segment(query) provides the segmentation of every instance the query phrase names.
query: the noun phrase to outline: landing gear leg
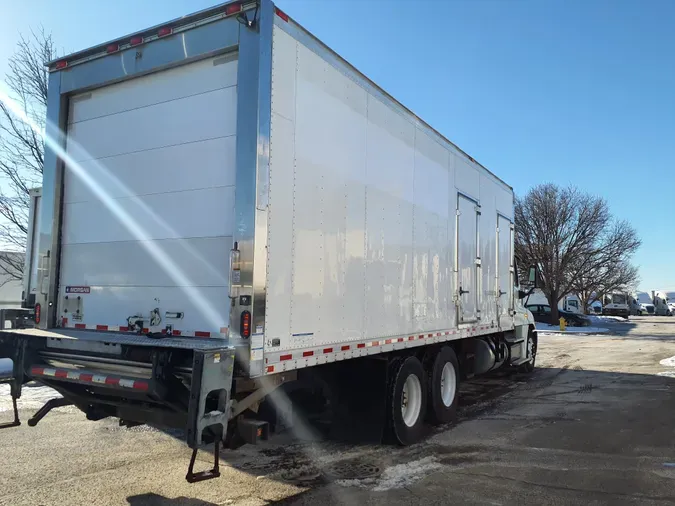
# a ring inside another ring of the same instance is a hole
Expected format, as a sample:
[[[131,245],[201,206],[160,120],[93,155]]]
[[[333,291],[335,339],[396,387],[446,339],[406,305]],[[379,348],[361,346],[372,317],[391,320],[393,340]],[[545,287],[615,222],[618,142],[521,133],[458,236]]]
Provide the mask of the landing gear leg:
[[[12,396],[14,419],[12,422],[8,422],[3,424],[0,424],[0,429],[9,428],[13,427],[20,426],[21,424],[19,417],[17,405],[17,401],[16,397]]]

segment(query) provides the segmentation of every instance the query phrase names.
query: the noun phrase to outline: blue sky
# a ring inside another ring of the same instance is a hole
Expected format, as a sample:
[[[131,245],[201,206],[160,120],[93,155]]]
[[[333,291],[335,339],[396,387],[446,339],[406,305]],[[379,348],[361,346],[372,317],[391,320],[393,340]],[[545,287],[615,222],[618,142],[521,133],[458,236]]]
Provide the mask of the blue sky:
[[[546,181],[577,186],[607,199],[615,215],[633,222],[644,242],[634,261],[640,266],[643,289],[675,287],[675,270],[670,267],[671,254],[675,257],[675,235],[670,220],[675,218],[673,160],[675,133],[675,29],[675,1],[653,0],[644,3],[626,0],[446,0],[279,0],[276,4],[416,113],[522,193],[535,184]],[[69,53],[215,4],[214,0],[116,0],[112,2],[85,0],[28,0],[4,2],[0,28],[0,73],[6,73],[6,58],[13,52],[18,35],[40,25],[52,32],[59,47]]]

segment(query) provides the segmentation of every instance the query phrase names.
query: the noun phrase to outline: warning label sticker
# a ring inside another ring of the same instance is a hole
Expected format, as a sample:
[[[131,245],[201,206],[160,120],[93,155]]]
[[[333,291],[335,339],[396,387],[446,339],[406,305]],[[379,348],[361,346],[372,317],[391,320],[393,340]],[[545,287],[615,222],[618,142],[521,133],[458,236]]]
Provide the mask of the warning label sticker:
[[[89,286],[66,286],[65,291],[66,293],[71,294],[89,294],[91,290]]]

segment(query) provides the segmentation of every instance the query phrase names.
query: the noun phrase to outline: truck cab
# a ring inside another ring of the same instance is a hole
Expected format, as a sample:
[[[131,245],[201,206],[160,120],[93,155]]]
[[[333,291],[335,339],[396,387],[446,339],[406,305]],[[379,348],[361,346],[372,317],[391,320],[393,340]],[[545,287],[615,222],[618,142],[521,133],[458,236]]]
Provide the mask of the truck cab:
[[[604,315],[625,317],[627,319],[631,313],[630,300],[632,298],[629,294],[622,292],[616,292],[605,295],[602,313]]]
[[[560,301],[559,305],[559,309],[572,313],[583,314],[583,311],[580,299],[575,295],[570,295],[565,297]]]
[[[654,314],[657,316],[673,316],[669,305],[669,300],[668,296],[666,292],[659,290],[655,290],[657,291],[652,291],[652,299],[654,307]]]

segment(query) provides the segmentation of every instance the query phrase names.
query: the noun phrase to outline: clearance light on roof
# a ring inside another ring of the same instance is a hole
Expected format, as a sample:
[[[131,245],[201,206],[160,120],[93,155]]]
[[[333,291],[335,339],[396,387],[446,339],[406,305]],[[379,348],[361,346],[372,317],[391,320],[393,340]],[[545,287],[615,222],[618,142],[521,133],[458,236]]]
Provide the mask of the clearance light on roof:
[[[163,37],[171,34],[172,32],[172,28],[170,27],[163,27],[158,30],[158,37]]]
[[[242,7],[241,3],[234,3],[226,6],[225,11],[226,15],[230,15],[235,14],[241,12],[242,8]]]
[[[53,68],[57,70],[67,67],[68,63],[66,60],[61,60],[63,61],[56,62]]]
[[[289,18],[287,14],[282,11],[278,8],[275,8],[275,12],[277,16],[278,16],[283,20],[287,22],[289,21]]]
[[[136,37],[132,37],[130,40],[130,46],[135,46],[143,43],[143,37],[138,36]]]
[[[118,51],[120,46],[119,45],[118,43],[112,43],[114,44],[109,44],[106,49],[106,51],[108,54],[113,53]]]

